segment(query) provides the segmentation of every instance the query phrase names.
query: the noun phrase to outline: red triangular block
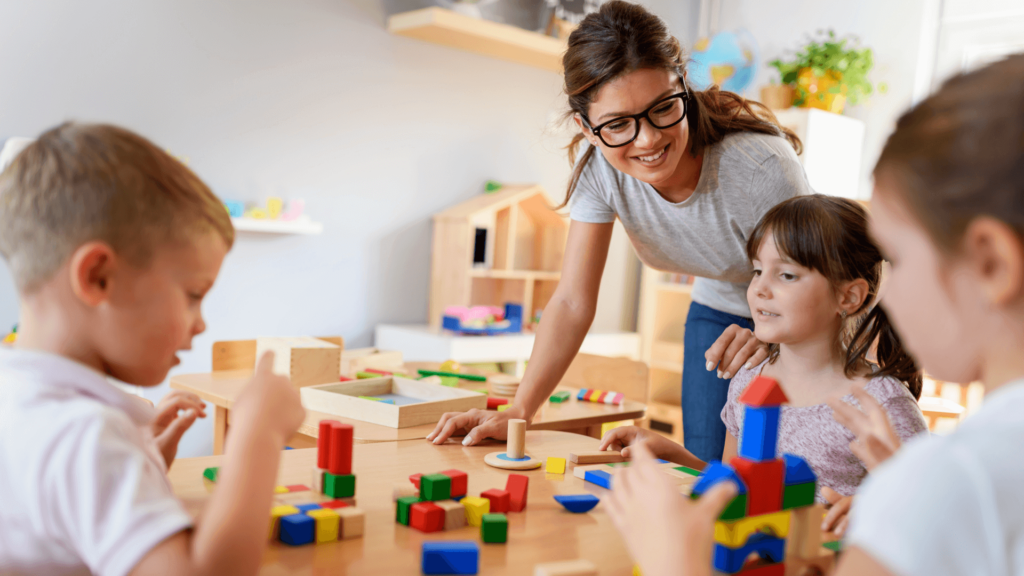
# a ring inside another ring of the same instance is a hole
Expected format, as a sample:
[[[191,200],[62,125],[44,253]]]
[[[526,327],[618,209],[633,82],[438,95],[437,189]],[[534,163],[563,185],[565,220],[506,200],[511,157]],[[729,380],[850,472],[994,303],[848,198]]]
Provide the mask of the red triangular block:
[[[783,391],[775,379],[758,375],[751,383],[741,395],[738,400],[745,405],[753,407],[765,407],[778,406],[788,402],[788,399]]]

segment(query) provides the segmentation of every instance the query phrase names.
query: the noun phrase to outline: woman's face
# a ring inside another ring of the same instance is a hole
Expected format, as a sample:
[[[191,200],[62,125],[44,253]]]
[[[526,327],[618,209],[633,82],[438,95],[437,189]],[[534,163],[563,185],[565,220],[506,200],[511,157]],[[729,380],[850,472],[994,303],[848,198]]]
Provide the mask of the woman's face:
[[[673,179],[688,144],[688,123],[686,119],[666,129],[654,128],[647,120],[641,120],[639,133],[634,141],[624,146],[611,148],[607,146],[587,128],[577,115],[576,121],[590,143],[601,148],[604,157],[616,169],[658,188],[674,184]],[[606,84],[599,89],[596,97],[589,107],[588,116],[592,126],[598,126],[617,117],[641,113],[660,100],[683,91],[682,83],[676,74],[668,70],[640,69],[626,74]]]

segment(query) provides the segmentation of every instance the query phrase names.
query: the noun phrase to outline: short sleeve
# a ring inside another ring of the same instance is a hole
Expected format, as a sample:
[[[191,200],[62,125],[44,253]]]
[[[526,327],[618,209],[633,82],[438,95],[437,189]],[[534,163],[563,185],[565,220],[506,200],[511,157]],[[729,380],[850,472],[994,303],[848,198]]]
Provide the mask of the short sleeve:
[[[902,444],[918,435],[927,432],[927,424],[917,402],[910,396],[900,396],[889,399],[881,405],[885,411],[894,430],[900,439]]]
[[[777,152],[764,161],[754,172],[749,190],[749,194],[754,220],[758,221],[773,207],[784,201],[797,196],[809,194],[813,192],[806,178],[803,168],[794,155],[783,155]]]
[[[569,202],[570,212],[570,219],[586,223],[609,223],[615,221],[616,213],[602,193],[603,187],[609,185],[600,178],[598,166],[603,160],[598,150],[594,150],[587,164],[583,169]],[[582,160],[582,156],[577,161]]]
[[[729,433],[738,440],[740,437],[740,422],[738,413],[740,409],[736,399],[742,389],[746,386],[750,379],[748,375],[742,371],[730,382],[727,399],[721,413],[721,418]]]
[[[78,422],[62,431],[66,436],[43,478],[43,516],[54,520],[50,533],[61,535],[66,545],[78,555],[94,574],[105,576],[122,576],[128,573],[154,546],[193,523],[174,493],[160,466],[149,457],[140,442],[143,436],[125,415],[104,411],[104,415]]]
[[[860,490],[851,514],[851,523],[845,546],[856,546],[894,573],[903,576],[938,576],[960,574],[1002,574],[1010,572],[989,564],[1006,553],[992,554],[992,543],[1002,543],[1004,538],[993,508],[992,490],[980,474],[981,467],[969,452],[926,441],[913,444],[869,476]]]

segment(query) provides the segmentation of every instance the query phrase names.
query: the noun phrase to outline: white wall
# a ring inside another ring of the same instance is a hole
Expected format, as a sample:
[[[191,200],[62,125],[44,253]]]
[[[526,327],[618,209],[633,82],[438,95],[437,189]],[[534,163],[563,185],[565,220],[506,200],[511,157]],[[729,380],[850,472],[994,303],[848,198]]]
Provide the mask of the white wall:
[[[849,34],[858,35],[863,46],[872,47],[875,64],[870,76],[873,81],[888,83],[888,94],[874,94],[866,104],[848,108],[846,115],[866,121],[866,127],[860,186],[862,198],[870,197],[870,173],[887,136],[893,129],[898,116],[911,104],[920,48],[922,21],[928,0],[859,0],[855,2],[832,0],[721,0],[720,30],[748,29],[760,45],[762,67],[746,96],[759,98],[759,88],[773,78],[778,81],[778,72],[765,64],[778,57],[791,57],[794,51],[805,43],[803,39],[819,30],[833,28],[840,37]]]

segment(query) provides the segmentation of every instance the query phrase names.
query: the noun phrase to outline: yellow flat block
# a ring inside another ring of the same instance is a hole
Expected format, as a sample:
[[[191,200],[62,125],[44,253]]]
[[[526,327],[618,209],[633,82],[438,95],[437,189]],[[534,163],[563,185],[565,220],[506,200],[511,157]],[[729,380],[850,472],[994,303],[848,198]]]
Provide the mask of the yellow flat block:
[[[548,457],[546,460],[546,473],[557,474],[564,474],[566,466],[566,459],[557,457]]]
[[[337,540],[339,535],[339,530],[341,517],[334,509],[326,508],[310,510],[306,512],[307,516],[314,518],[316,523],[316,543],[332,542]]]
[[[285,494],[289,493],[289,489],[285,486],[275,486],[274,491],[275,494]]]
[[[480,527],[482,524],[482,516],[490,512],[490,500],[479,497],[465,497],[460,502],[465,507],[467,523],[472,526]]]
[[[505,404],[497,406],[497,410],[498,412],[502,412],[506,410],[511,407],[511,404]]]
[[[289,505],[279,505],[271,508],[271,514],[269,532],[268,538],[271,540],[276,540],[278,533],[280,517],[300,513],[300,511],[297,507]]]
[[[788,536],[791,516],[791,512],[787,510],[727,522],[721,521],[715,521],[715,541],[731,548],[737,548],[743,545],[751,535],[757,532],[769,532],[777,537],[784,538]]]

